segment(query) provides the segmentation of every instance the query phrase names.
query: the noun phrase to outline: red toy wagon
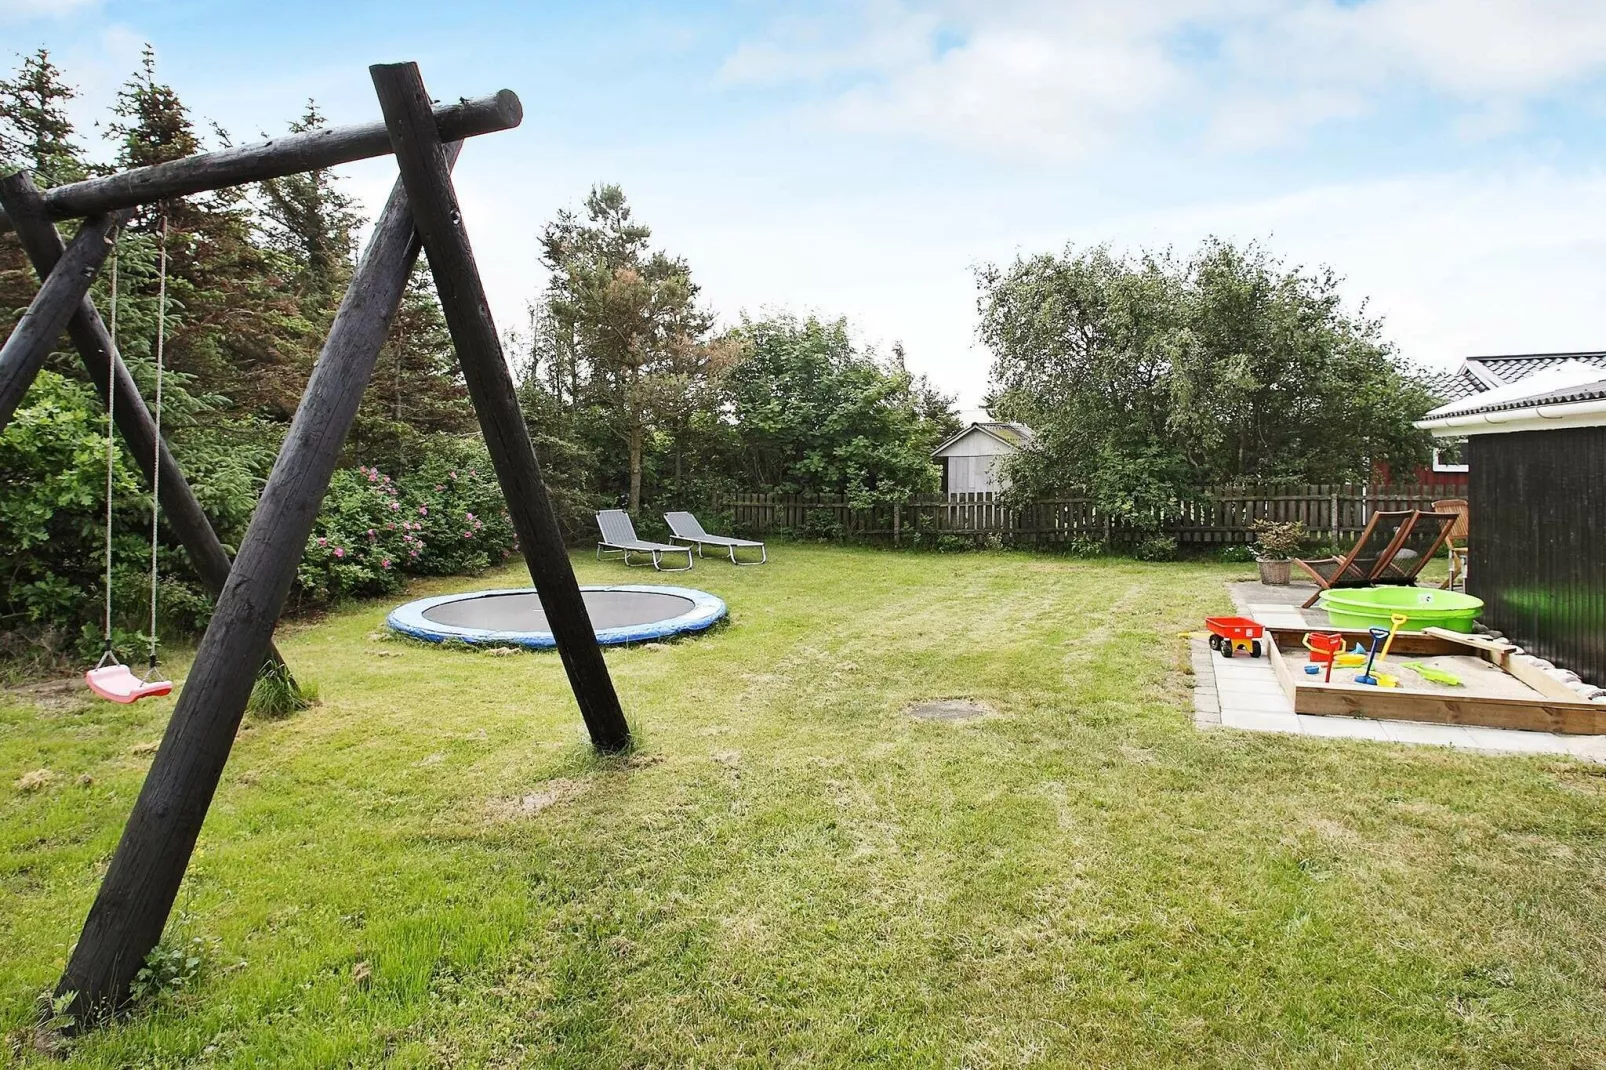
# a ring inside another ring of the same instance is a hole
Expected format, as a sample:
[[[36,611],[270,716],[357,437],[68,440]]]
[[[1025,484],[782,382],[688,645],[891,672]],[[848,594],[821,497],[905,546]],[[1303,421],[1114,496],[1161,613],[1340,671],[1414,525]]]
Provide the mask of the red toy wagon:
[[[1236,651],[1245,651],[1255,658],[1261,657],[1263,627],[1253,620],[1245,617],[1207,617],[1205,622],[1210,634],[1209,642],[1212,649],[1220,652],[1223,657],[1231,658]]]

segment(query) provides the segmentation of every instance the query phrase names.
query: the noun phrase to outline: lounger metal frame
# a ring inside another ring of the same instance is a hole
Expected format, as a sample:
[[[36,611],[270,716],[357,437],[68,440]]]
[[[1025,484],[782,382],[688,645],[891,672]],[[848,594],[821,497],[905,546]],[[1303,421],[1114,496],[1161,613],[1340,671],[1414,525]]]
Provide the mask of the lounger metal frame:
[[[742,566],[763,564],[767,562],[767,548],[762,541],[716,536],[708,533],[691,512],[670,512],[663,515],[672,532],[671,539],[696,546],[699,558],[703,557],[703,545],[712,545],[725,548],[733,565]],[[760,562],[742,561],[737,558],[737,549],[755,548],[760,549],[761,557]]]
[[[599,561],[607,554],[619,553],[627,567],[637,567],[638,563],[632,562],[630,558],[631,553],[650,555],[652,567],[656,570],[670,572],[688,571],[694,567],[690,548],[671,544],[650,542],[637,537],[629,514],[622,510],[603,510],[596,513],[601,538],[597,545],[597,557]],[[661,563],[664,553],[686,553],[687,563],[685,567],[666,567]]]

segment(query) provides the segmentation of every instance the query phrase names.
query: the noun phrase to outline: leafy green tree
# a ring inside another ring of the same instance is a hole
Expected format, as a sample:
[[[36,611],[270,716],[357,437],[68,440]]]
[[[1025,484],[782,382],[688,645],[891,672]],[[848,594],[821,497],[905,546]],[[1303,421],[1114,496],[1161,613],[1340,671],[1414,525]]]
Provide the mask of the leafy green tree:
[[[1018,259],[1007,267],[988,266],[979,273],[982,341],[993,351],[994,410],[1000,417],[1023,420],[1039,432],[1033,444],[1010,462],[1016,492],[1026,497],[1087,491],[1101,507],[1132,522],[1153,521],[1181,500],[1209,485],[1362,480],[1378,460],[1406,469],[1426,456],[1427,440],[1410,423],[1431,405],[1408,368],[1385,342],[1378,321],[1345,312],[1336,275],[1288,268],[1263,248],[1209,240],[1186,262],[1165,253],[1119,259],[1105,247]]]
[[[552,358],[547,370],[558,390],[567,390],[571,407],[589,406],[625,447],[628,471],[627,498],[630,511],[639,513],[647,454],[656,435],[686,429],[700,400],[714,396],[705,388],[727,364],[728,348],[708,344],[714,318],[697,304],[698,291],[685,261],[649,248],[650,228],[634,221],[623,193],[616,185],[597,186],[586,199],[584,219],[565,209],[541,235],[543,262],[552,274],[544,301]]]
[[[731,410],[740,444],[738,453],[744,485],[766,491],[844,494],[856,504],[901,500],[911,494],[936,490],[941,477],[929,454],[943,438],[958,428],[951,401],[908,372],[899,356],[885,363],[853,346],[845,319],[829,323],[780,315],[761,320],[745,320],[738,334],[747,352],[730,373]]]

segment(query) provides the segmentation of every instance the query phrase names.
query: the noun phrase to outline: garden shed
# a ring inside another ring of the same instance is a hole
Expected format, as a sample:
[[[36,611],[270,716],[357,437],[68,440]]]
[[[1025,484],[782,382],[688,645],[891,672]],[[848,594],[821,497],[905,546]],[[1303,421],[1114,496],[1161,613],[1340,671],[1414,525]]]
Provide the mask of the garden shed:
[[[1533,653],[1598,684],[1606,683],[1606,374],[1597,366],[1570,360],[1557,367],[1435,409],[1417,424],[1439,437],[1467,437],[1469,550],[1467,591],[1485,601],[1483,621]]]
[[[972,423],[942,443],[931,455],[943,468],[942,493],[950,495],[985,493],[1000,493],[1008,488],[1008,482],[1002,471],[1003,462],[1031,441],[1034,433],[1022,423],[996,421],[980,421]]]

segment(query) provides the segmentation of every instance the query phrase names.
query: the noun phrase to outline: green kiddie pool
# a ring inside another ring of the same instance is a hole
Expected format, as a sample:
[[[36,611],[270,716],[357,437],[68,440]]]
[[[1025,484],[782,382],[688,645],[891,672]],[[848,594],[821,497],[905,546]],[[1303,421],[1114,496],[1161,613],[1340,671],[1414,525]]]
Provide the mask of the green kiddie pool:
[[[1404,614],[1407,618],[1402,630],[1419,631],[1428,627],[1438,627],[1461,633],[1472,633],[1474,622],[1484,606],[1483,600],[1459,592],[1428,588],[1389,586],[1369,588],[1325,590],[1320,595],[1319,606],[1329,614],[1333,627],[1345,629],[1389,628],[1391,614]]]

